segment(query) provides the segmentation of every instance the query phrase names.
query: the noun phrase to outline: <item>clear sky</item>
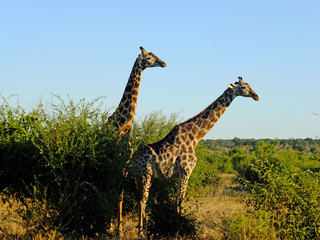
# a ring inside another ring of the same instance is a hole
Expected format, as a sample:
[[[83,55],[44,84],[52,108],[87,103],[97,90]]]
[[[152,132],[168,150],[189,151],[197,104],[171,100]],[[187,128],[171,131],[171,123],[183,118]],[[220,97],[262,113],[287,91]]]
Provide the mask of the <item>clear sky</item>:
[[[223,93],[229,83],[235,82],[240,75],[260,96],[259,102],[246,98],[237,97],[215,126],[205,137],[210,139],[251,138],[320,138],[320,117],[312,113],[320,113],[320,0],[298,1],[294,0],[242,1],[237,0],[217,1],[212,0],[202,1],[175,1],[171,0],[153,1],[85,1],[81,0],[29,1],[1,0],[0,7],[0,94],[6,97],[16,93],[21,103],[29,107],[36,104],[42,99],[51,99],[51,93],[57,94],[65,98],[94,100],[97,96],[106,96],[105,103],[110,108],[118,105],[135,59],[140,52],[139,46],[143,46],[147,51],[151,51],[168,64],[166,68],[146,69],[143,74],[140,88],[136,118],[142,118],[153,110],[163,110],[166,115],[178,111],[181,120],[185,120],[197,114]]]

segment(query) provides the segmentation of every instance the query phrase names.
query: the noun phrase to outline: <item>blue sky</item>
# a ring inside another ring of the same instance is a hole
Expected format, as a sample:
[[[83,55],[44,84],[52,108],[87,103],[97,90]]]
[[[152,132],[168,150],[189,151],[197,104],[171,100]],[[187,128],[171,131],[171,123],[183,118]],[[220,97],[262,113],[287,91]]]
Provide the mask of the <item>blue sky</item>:
[[[153,110],[162,110],[167,115],[178,111],[181,120],[186,120],[201,111],[223,93],[229,83],[235,82],[240,75],[259,95],[260,101],[255,103],[252,99],[237,97],[216,125],[205,138],[217,139],[244,138],[320,138],[320,117],[312,113],[320,113],[320,4],[319,0],[297,1],[245,1],[97,1],[26,1],[2,0],[0,4],[0,94],[6,97],[16,93],[22,105],[30,108],[41,100],[51,99],[51,93],[57,94],[65,98],[94,100],[97,96],[106,96],[105,103],[110,108],[118,105],[135,59],[140,52],[139,46],[143,46],[147,51],[151,51],[167,63],[167,68],[146,69],[142,76],[136,118],[140,119]]]

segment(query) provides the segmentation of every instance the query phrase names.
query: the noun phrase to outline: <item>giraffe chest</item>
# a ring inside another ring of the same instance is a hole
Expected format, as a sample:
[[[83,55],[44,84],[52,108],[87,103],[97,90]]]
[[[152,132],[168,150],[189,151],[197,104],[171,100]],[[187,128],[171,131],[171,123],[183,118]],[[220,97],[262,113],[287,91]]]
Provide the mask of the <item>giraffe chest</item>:
[[[195,153],[194,148],[195,144],[190,144],[182,143],[178,145],[170,145],[161,149],[156,159],[155,164],[155,168],[160,171],[165,178],[169,178],[176,174],[177,174],[181,171],[189,172],[193,168],[195,164]]]
[[[155,162],[156,168],[161,174],[163,177],[168,178],[172,177],[174,173],[175,173],[178,166],[177,157],[178,159],[178,149],[173,145],[168,145],[163,147],[162,147],[158,153],[158,155]]]

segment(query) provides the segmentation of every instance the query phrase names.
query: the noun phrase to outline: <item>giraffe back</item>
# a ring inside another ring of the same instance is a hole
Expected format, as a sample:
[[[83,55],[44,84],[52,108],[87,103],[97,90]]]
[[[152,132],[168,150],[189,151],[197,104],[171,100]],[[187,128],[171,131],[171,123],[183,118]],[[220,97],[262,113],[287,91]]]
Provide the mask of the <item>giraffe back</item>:
[[[156,177],[160,174],[165,178],[169,178],[180,171],[183,170],[187,172],[191,172],[195,163],[191,162],[190,156],[195,157],[195,148],[197,144],[196,139],[186,130],[191,126],[177,125],[161,140],[155,143],[140,147],[137,151],[132,158],[132,162],[136,168],[142,170],[142,175],[144,169],[147,169],[147,165],[152,170],[152,174]]]

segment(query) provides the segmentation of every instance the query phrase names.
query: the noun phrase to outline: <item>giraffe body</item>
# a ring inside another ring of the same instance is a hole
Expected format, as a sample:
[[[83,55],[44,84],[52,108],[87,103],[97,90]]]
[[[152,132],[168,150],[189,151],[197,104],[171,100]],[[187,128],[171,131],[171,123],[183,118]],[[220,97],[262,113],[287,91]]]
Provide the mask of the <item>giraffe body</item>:
[[[248,84],[243,82],[239,76],[239,81],[234,84],[230,84],[227,90],[215,101],[200,113],[186,121],[177,125],[161,140],[155,143],[140,147],[131,159],[130,164],[133,170],[140,196],[140,205],[139,228],[141,234],[143,227],[143,222],[145,218],[145,209],[148,198],[152,177],[157,177],[161,175],[165,178],[169,178],[174,175],[178,175],[177,204],[178,212],[182,212],[188,180],[196,164],[197,160],[195,149],[198,143],[209,131],[215,124],[229,106],[236,96],[240,96],[251,97],[255,100],[259,100],[258,96],[251,88]]]

